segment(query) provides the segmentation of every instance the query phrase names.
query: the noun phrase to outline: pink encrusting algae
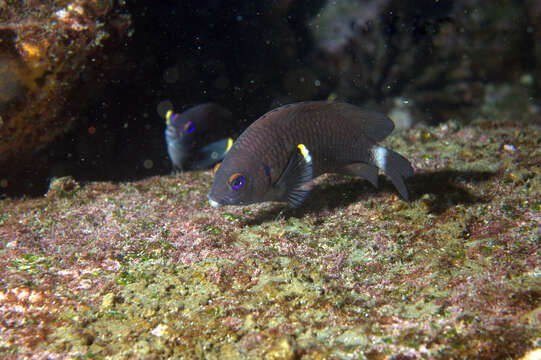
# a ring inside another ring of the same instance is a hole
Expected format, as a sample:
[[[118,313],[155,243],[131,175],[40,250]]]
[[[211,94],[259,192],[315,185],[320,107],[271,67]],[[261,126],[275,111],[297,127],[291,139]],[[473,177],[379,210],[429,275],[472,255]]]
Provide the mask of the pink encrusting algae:
[[[539,243],[541,232],[541,130],[538,125],[480,120],[464,128],[451,121],[436,127],[400,132],[388,139],[388,146],[408,156],[417,174],[407,182],[413,198],[409,203],[401,200],[382,176],[379,191],[361,179],[326,174],[318,179],[312,195],[301,209],[285,210],[283,205],[270,203],[215,209],[208,206],[207,196],[212,180],[211,171],[150,178],[139,182],[80,184],[72,178],[54,179],[45,198],[2,200],[0,211],[0,308],[2,312],[0,353],[8,357],[73,357],[164,358],[169,357],[208,358],[340,359],[362,357],[370,359],[463,358],[517,358],[541,346],[541,289]]]

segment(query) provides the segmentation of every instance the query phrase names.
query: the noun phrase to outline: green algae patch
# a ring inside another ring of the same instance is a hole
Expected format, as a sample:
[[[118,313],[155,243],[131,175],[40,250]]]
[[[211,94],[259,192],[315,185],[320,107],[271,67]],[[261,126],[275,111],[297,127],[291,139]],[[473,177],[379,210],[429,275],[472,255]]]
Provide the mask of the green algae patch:
[[[0,324],[0,356],[30,357],[37,353],[53,357],[126,358],[375,359],[398,358],[505,358],[512,354],[517,358],[540,347],[541,263],[539,256],[541,229],[541,158],[539,125],[513,124],[476,120],[472,126],[463,127],[451,122],[432,128],[405,131],[389,139],[388,146],[410,158],[417,174],[409,181],[412,197],[410,203],[399,199],[390,183],[382,177],[378,191],[360,179],[327,174],[317,179],[311,196],[303,208],[290,210],[273,203],[215,209],[208,206],[206,196],[212,181],[210,171],[149,178],[138,182],[81,184],[68,177],[54,180],[45,198],[5,200],[0,204],[0,306],[5,320]]]

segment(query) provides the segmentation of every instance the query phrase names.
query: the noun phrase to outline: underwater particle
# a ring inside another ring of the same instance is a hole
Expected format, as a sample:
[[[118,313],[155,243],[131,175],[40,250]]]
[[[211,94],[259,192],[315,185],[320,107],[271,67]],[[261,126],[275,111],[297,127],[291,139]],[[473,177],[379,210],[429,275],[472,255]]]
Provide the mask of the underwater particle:
[[[148,169],[152,169],[154,165],[153,161],[151,159],[148,159],[144,160],[143,164],[144,168],[148,170]]]
[[[197,170],[210,168],[222,159],[233,144],[233,140],[229,135],[234,129],[233,115],[230,111],[217,104],[211,103],[206,103],[192,107],[181,113],[173,113],[172,109],[165,114],[166,124],[165,135],[168,153],[175,171]]]
[[[159,102],[156,108],[156,110],[160,117],[165,118],[168,111],[173,111],[173,105],[171,101],[167,100],[162,100],[164,101]]]
[[[317,79],[315,74],[311,70],[307,68],[301,68],[290,71],[286,73],[283,79],[283,85],[287,92],[291,94],[295,97],[299,99],[311,99],[316,96],[318,91],[315,84]]]
[[[96,128],[94,126],[90,126],[88,129],[88,133],[91,135],[94,135],[96,132]]]
[[[163,79],[166,83],[171,84],[175,83],[179,80],[180,76],[180,70],[176,67],[169,67],[164,71],[163,75]]]
[[[266,113],[245,130],[226,155],[221,165],[216,172],[212,188],[208,197],[210,204],[214,207],[225,205],[241,205],[269,201],[287,202],[290,207],[299,207],[309,194],[309,182],[318,176],[330,172],[358,176],[367,180],[377,187],[378,169],[387,175],[403,198],[407,200],[409,196],[404,180],[414,174],[413,170],[408,160],[400,155],[377,144],[389,135],[394,127],[392,120],[380,113],[361,109],[353,105],[345,103],[329,103],[325,101],[315,101],[286,105]]]

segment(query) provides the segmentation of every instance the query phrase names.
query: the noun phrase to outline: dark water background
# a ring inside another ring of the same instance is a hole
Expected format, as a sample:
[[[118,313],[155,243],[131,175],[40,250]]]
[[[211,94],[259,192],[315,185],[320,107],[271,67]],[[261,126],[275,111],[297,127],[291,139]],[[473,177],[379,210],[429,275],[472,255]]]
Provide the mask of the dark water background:
[[[80,119],[72,131],[54,142],[41,156],[46,158],[46,166],[27,166],[21,181],[9,189],[11,195],[39,195],[44,193],[52,177],[71,175],[79,181],[125,181],[172,172],[163,134],[165,125],[157,110],[159,103],[167,99],[179,111],[201,102],[214,101],[230,109],[237,117],[239,132],[268,110],[283,104],[303,100],[327,99],[331,97],[388,112],[400,102],[410,104],[406,111],[413,121],[405,126],[431,125],[454,118],[466,124],[472,117],[472,109],[481,104],[488,84],[519,83],[524,74],[530,75],[534,83],[526,94],[533,104],[538,95],[536,77],[539,61],[536,52],[537,15],[533,11],[539,5],[534,1],[497,1],[488,3],[480,1],[324,1],[144,1],[128,1],[127,8],[133,19],[134,33],[115,57],[121,64],[118,71],[102,79],[104,89],[76,115]]]

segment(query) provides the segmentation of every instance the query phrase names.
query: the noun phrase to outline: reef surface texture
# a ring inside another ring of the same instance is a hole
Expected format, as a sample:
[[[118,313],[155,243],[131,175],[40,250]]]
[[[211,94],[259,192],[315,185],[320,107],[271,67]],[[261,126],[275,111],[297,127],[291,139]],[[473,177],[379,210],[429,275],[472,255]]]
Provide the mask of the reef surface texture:
[[[330,175],[320,177],[310,198],[300,210],[284,210],[283,205],[270,203],[242,207],[210,208],[206,197],[212,182],[211,172],[195,172],[118,184],[99,182],[80,185],[70,177],[55,179],[45,197],[30,199],[6,199],[0,203],[0,356],[5,357],[174,358],[239,359],[410,359],[435,358],[519,359],[541,349],[541,263],[540,252],[541,216],[541,128],[538,124],[479,118],[464,127],[451,120],[436,127],[398,131],[384,144],[410,158],[417,174],[409,181],[413,201],[403,202],[384,178],[378,191],[361,179]]]

